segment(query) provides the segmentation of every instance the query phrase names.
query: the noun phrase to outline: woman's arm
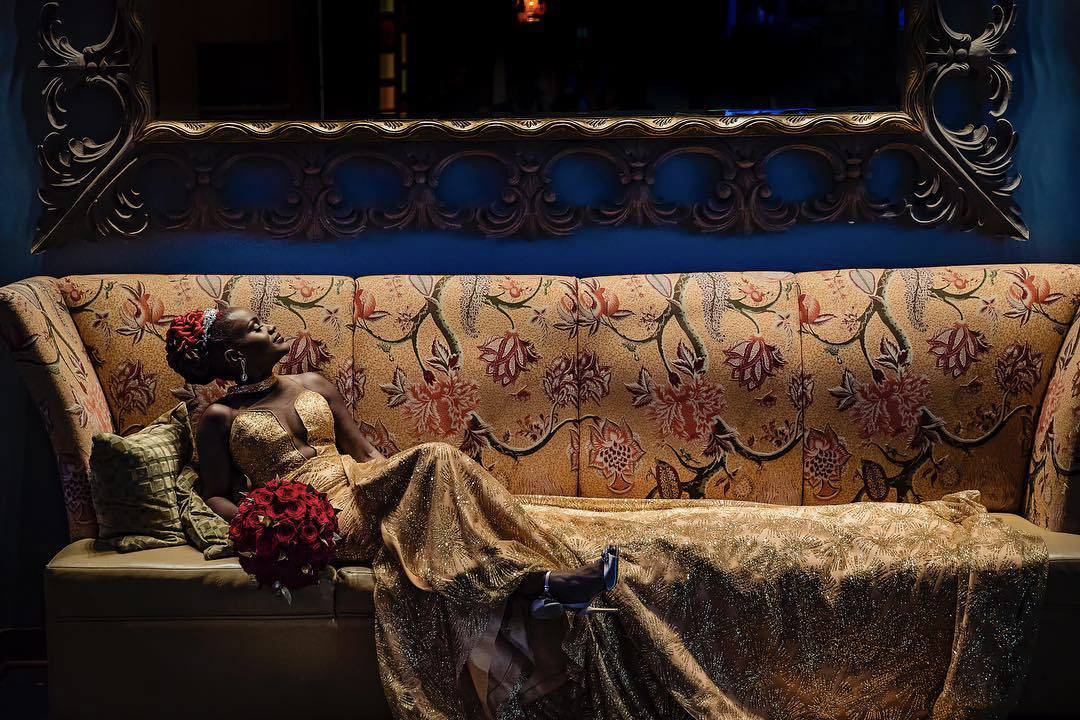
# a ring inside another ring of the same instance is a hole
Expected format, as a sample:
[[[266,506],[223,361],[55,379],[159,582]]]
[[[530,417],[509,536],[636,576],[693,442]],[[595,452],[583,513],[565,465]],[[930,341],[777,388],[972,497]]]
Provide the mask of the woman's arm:
[[[334,418],[336,439],[339,448],[350,455],[359,462],[384,458],[380,451],[371,444],[359,429],[358,425],[352,417],[336,386],[318,373],[306,373],[295,377],[307,388],[319,393],[326,399]]]
[[[197,441],[199,454],[200,476],[207,505],[225,520],[230,522],[238,509],[229,496],[234,479],[233,465],[228,446],[228,433],[231,422],[232,411],[223,405],[211,404],[205,412],[198,430]]]

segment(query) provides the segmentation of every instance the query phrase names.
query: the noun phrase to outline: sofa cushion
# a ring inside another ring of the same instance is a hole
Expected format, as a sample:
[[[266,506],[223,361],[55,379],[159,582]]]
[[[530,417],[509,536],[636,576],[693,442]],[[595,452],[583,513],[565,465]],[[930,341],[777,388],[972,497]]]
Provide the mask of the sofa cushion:
[[[989,510],[1020,511],[1038,409],[1080,296],[1080,277],[1075,266],[1055,265],[989,266],[884,270],[861,269],[800,273],[798,277],[804,370],[812,377],[817,392],[807,414],[805,504],[840,503],[865,498],[896,500],[934,499],[961,489],[978,489]]]
[[[234,555],[234,551],[229,543],[228,536],[229,523],[209,507],[203,498],[198,473],[190,466],[186,466],[179,474],[176,481],[176,491],[181,524],[189,544],[203,553],[204,558],[211,560]]]
[[[801,387],[797,295],[791,273],[686,273],[584,278],[579,280],[579,358],[581,395],[579,453],[582,495],[592,496],[732,498],[785,504],[800,504],[802,451],[798,436],[798,404],[804,405],[813,389]]]
[[[1034,524],[1019,515],[1011,513],[992,513],[995,517],[999,517],[1014,528],[1023,532],[1040,537],[1046,543],[1050,561],[1044,605],[1049,606],[1074,608],[1077,615],[1077,628],[1080,629],[1080,534],[1075,534],[1049,531]]]
[[[292,592],[291,606],[267,588],[257,588],[255,580],[243,570],[236,557],[206,561],[201,553],[188,545],[121,553],[105,548],[94,539],[83,539],[67,545],[48,563],[45,573],[47,612],[54,619],[120,619],[124,618],[167,619],[267,616],[332,616],[334,595],[332,584],[328,581]]]
[[[103,386],[116,432],[127,435],[181,400],[190,401],[196,422],[213,394],[187,385],[165,362],[163,335],[173,316],[191,309],[211,307],[218,303],[245,307],[276,326],[290,344],[289,354],[282,360],[278,371],[287,374],[317,370],[339,386],[347,400],[356,394],[352,366],[352,332],[349,326],[355,284],[351,278],[327,276],[212,275],[107,275],[64,277],[57,282]]]
[[[123,552],[185,544],[185,538],[177,497],[177,477],[191,455],[191,440],[186,406],[180,402],[176,407],[159,417],[142,430],[125,438],[107,432],[94,435],[90,461],[92,495],[99,527],[99,537],[105,545]]]
[[[391,276],[359,277],[352,316],[355,328],[356,401],[352,409],[366,435],[385,455],[429,441],[443,441],[472,454],[514,493],[577,495],[578,481],[572,431],[578,403],[574,361],[577,343],[574,315],[575,278],[542,276]]]
[[[374,615],[373,595],[374,587],[372,568],[359,566],[347,566],[339,569],[334,590],[334,607],[336,616],[357,616],[370,617]]]
[[[1080,645],[1080,535],[1049,531],[1035,525],[1018,515],[1008,513],[996,514],[1011,526],[1026,533],[1041,537],[1046,545],[1050,560],[1045,596],[1032,656],[1019,706],[1023,710],[1022,717],[1075,717],[1076,706],[1075,672],[1077,665],[1077,649]]]

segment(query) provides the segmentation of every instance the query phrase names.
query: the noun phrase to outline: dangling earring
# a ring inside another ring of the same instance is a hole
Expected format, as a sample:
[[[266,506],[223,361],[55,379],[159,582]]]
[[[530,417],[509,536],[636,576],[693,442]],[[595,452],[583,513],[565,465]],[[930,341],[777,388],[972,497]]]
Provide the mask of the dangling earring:
[[[248,378],[246,370],[246,363],[245,358],[242,354],[240,357],[241,370],[241,374],[240,379],[242,383],[246,382]]]

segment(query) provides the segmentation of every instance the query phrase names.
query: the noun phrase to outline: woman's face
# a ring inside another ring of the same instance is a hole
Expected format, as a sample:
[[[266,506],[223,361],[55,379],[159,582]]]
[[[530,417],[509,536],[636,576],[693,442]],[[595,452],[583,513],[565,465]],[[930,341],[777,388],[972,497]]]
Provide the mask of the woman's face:
[[[223,356],[227,364],[234,366],[238,363],[235,353],[243,356],[249,375],[256,376],[272,368],[288,351],[288,345],[274,325],[262,321],[249,310],[242,308],[230,308],[225,311],[225,320],[229,325]]]

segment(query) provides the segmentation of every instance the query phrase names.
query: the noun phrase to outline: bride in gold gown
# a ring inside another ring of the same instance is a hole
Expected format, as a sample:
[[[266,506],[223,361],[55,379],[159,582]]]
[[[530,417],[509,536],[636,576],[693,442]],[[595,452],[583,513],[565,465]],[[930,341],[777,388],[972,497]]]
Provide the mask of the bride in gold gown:
[[[1004,717],[1022,684],[1047,571],[1046,547],[989,516],[972,490],[920,505],[867,503],[818,507],[785,507],[737,501],[606,499],[511,495],[488,471],[451,445],[430,442],[384,457],[364,439],[334,386],[316,373],[278,378],[271,371],[286,349],[277,332],[244,309],[224,308],[215,314],[194,311],[177,319],[166,336],[170,365],[194,383],[218,377],[242,383],[205,413],[197,438],[204,492],[211,508],[229,520],[240,491],[279,475],[310,484],[329,495],[339,517],[339,561],[371,563],[375,580],[376,641],[382,681],[390,707],[398,718],[591,718],[604,719],[732,718],[958,719]],[[596,559],[609,542],[619,545],[619,584],[601,597],[618,614],[573,615],[542,621],[529,613],[545,571],[552,570],[552,594],[564,601],[586,599],[603,586]]]

